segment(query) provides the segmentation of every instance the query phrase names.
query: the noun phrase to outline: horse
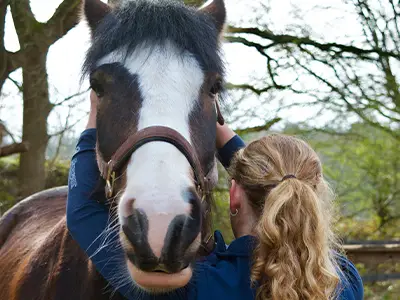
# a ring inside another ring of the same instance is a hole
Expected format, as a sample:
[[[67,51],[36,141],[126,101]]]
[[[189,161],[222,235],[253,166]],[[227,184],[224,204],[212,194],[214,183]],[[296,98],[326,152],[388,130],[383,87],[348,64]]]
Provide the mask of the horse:
[[[216,123],[223,123],[218,104],[219,97],[223,92],[224,66],[220,48],[226,17],[224,0],[212,0],[198,8],[186,6],[180,1],[163,0],[155,1],[148,0],[126,1],[111,6],[99,0],[86,0],[82,2],[83,14],[90,28],[91,42],[83,67],[83,75],[90,78],[91,87],[98,97],[96,153],[102,184],[114,209],[109,211],[117,220],[121,246],[126,255],[125,268],[129,271],[127,279],[140,289],[149,287],[138,286],[137,282],[143,282],[139,276],[181,276],[185,274],[187,282],[192,276],[192,266],[197,257],[208,254],[213,246],[210,222],[211,190],[217,181],[216,164]],[[70,236],[66,223],[65,211],[68,187],[59,187],[32,195],[11,208],[0,220],[0,299],[15,300],[38,299],[122,299],[121,295],[110,289],[85,253]],[[138,222],[147,226],[139,228]],[[151,293],[160,291],[147,289]],[[142,253],[135,256],[135,251]]]

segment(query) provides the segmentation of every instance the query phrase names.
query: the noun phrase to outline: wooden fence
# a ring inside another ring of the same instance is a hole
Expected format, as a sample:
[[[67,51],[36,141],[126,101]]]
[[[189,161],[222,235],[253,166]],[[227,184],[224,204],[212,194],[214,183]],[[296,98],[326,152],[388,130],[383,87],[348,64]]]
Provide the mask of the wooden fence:
[[[350,260],[354,263],[361,263],[366,265],[370,270],[379,265],[385,263],[392,265],[400,263],[400,241],[349,241],[345,243],[344,248]],[[374,282],[400,279],[400,273],[396,272],[390,273],[382,273],[374,272],[363,276],[363,282]]]

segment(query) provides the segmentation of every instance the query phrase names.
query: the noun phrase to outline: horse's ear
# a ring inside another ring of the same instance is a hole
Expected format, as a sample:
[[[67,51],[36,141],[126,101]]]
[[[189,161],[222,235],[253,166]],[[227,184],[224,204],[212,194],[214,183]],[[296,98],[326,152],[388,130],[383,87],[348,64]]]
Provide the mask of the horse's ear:
[[[103,19],[111,10],[111,7],[105,3],[99,0],[84,0],[84,8],[83,6],[84,14],[85,16],[92,33],[95,31],[98,25]]]
[[[212,16],[215,22],[216,28],[221,32],[223,31],[226,20],[226,10],[224,0],[211,0],[207,2],[201,7],[200,6],[200,11],[204,12]]]

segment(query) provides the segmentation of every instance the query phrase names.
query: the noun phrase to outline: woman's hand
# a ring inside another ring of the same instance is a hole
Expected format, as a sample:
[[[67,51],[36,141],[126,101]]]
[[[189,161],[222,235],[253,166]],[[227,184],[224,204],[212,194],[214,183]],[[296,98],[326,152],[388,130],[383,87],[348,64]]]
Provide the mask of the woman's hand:
[[[90,109],[88,122],[86,128],[86,129],[95,128],[96,128],[96,120],[97,112],[98,98],[96,94],[93,90],[91,90],[90,95]]]
[[[226,123],[223,125],[219,125],[221,124],[217,123],[216,136],[216,145],[217,149],[221,149],[224,145],[236,135],[236,133],[231,129],[229,127]]]

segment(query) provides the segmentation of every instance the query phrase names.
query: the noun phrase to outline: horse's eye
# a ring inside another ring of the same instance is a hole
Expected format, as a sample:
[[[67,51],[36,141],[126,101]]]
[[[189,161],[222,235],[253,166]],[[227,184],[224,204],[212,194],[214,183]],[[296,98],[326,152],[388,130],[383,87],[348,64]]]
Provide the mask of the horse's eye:
[[[211,88],[210,91],[210,96],[214,97],[217,94],[221,91],[223,87],[222,82],[223,81],[219,80],[218,81],[217,80]]]
[[[102,86],[97,80],[93,79],[91,79],[90,82],[90,86],[92,90],[96,93],[97,97],[102,98],[104,95],[104,90]]]

